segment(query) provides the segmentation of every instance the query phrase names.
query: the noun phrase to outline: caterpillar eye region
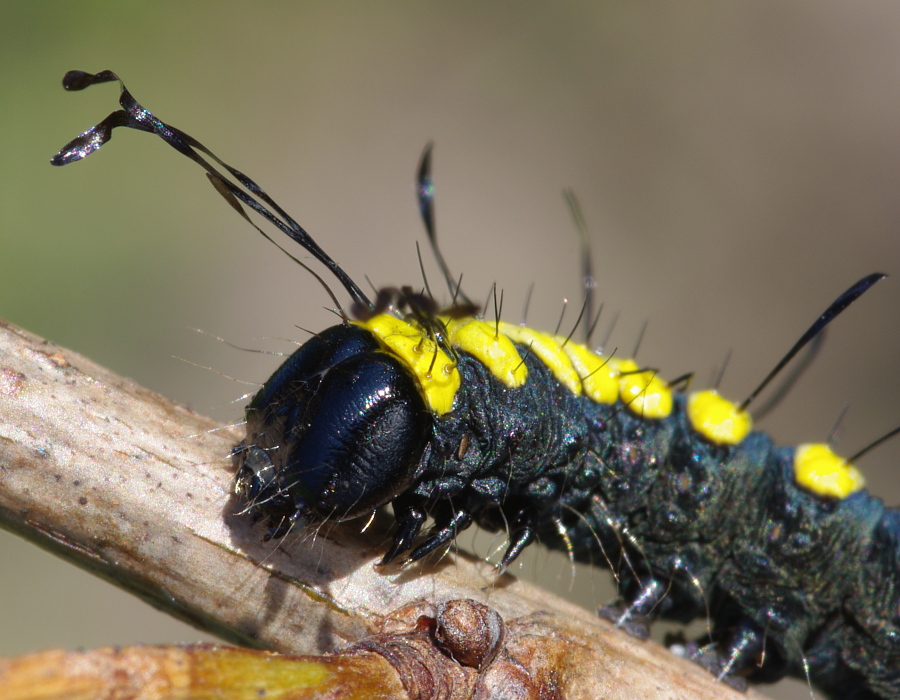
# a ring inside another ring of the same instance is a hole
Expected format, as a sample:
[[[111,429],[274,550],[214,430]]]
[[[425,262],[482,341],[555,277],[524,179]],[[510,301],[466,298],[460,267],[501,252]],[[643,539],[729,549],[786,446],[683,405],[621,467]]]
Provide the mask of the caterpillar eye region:
[[[688,655],[727,683],[770,682],[787,674],[806,679],[831,698],[900,698],[900,513],[867,492],[854,460],[838,457],[826,443],[778,447],[766,433],[754,429],[747,407],[834,318],[885,276],[877,272],[860,279],[828,306],[745,401],[734,404],[711,389],[687,393],[681,380],[670,382],[633,359],[607,356],[569,338],[505,322],[499,313],[479,315],[444,259],[435,235],[430,146],[425,149],[416,174],[417,205],[453,304],[442,310],[431,296],[404,287],[383,289],[372,301],[308,233],[247,176],[223,162],[194,138],[154,117],[121,84],[118,110],[65,146],[51,161],[63,166],[88,156],[106,143],[115,127],[150,132],[201,166],[226,202],[260,231],[246,208],[291,238],[327,269],[349,295],[351,312],[343,312],[336,295],[312,269],[332,299],[343,321],[314,335],[283,363],[247,406],[247,438],[235,448],[236,490],[243,511],[269,525],[268,539],[286,536],[295,526],[362,517],[390,503],[396,529],[381,563],[419,560],[447,546],[472,523],[509,535],[501,570],[535,540],[568,551],[575,559],[613,570],[621,599],[600,614],[639,636],[655,619],[708,620],[708,637],[686,646]],[[119,80],[110,70],[95,74],[73,71],[63,81],[68,91]],[[570,195],[576,222],[584,221]]]

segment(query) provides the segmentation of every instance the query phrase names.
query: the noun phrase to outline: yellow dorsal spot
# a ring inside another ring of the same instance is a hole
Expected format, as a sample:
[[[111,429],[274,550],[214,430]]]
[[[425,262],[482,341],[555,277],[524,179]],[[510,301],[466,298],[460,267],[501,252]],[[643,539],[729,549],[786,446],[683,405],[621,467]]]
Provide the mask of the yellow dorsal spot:
[[[421,329],[409,322],[386,314],[379,314],[368,320],[352,322],[373,333],[383,345],[406,364],[418,380],[422,393],[431,412],[441,416],[451,411],[456,393],[460,385],[460,374],[451,358],[440,348],[434,340],[423,333]]]
[[[691,393],[687,401],[687,416],[694,430],[711,443],[718,445],[736,445],[744,439],[752,428],[752,419],[748,412],[742,410],[735,404],[722,397],[714,389]]]
[[[528,376],[528,369],[511,340],[505,335],[498,332],[496,326],[477,319],[465,318],[447,321],[447,329],[451,345],[474,356],[499,380],[508,387],[514,388],[523,386]]]
[[[865,480],[860,471],[851,463],[835,454],[827,444],[805,444],[796,447],[794,457],[794,471],[796,483],[816,495],[828,498],[842,499],[864,488]]]
[[[655,419],[665,418],[671,414],[673,400],[672,394],[666,383],[662,380],[652,371],[639,371],[639,366],[632,360],[618,360],[610,357],[610,362],[619,373],[619,396],[632,413],[641,417]]]
[[[613,404],[617,400],[619,392],[618,370],[610,364],[610,359],[596,354],[582,344],[574,343],[570,341],[563,346],[564,349],[581,380],[585,395],[596,403],[607,404]]]
[[[531,352],[548,368],[557,380],[574,394],[582,395],[582,386],[579,376],[562,346],[551,335],[539,332],[533,329],[500,321],[498,330],[514,342],[529,347]]]

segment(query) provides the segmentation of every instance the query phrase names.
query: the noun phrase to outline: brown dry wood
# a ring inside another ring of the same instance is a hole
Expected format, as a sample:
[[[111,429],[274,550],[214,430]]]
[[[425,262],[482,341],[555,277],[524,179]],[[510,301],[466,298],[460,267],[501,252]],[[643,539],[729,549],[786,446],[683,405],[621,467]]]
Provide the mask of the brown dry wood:
[[[241,438],[240,430],[221,426],[76,354],[0,321],[0,525],[135,594],[168,613],[236,644],[298,654],[318,654],[370,636],[386,613],[417,600],[476,599],[496,609],[506,621],[537,616],[570,651],[560,656],[558,678],[566,698],[759,698],[736,692],[656,644],[634,640],[581,608],[509,575],[498,578],[490,566],[462,555],[447,555],[436,566],[380,569],[374,565],[388,540],[380,520],[362,534],[359,522],[321,528],[317,533],[294,534],[278,545],[261,542],[262,531],[235,514],[230,450]]]

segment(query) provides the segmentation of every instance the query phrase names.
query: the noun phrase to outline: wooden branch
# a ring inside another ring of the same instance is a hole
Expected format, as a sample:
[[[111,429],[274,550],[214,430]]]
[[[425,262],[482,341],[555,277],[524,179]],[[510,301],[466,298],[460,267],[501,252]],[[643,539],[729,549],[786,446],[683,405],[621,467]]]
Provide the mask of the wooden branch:
[[[362,534],[359,522],[291,535],[279,544],[262,542],[262,531],[237,514],[238,506],[232,495],[233,466],[229,451],[243,436],[104,369],[76,353],[58,347],[9,324],[0,322],[0,525],[139,596],[179,618],[237,644],[295,654],[319,654],[371,636],[389,612],[422,600],[435,604],[452,599],[476,599],[496,610],[507,624],[539,620],[542,631],[567,651],[554,661],[555,681],[566,698],[752,698],[756,695],[738,693],[656,644],[635,640],[574,605],[507,575],[497,578],[491,567],[462,555],[447,555],[436,566],[380,569],[374,565],[388,542],[381,518]]]

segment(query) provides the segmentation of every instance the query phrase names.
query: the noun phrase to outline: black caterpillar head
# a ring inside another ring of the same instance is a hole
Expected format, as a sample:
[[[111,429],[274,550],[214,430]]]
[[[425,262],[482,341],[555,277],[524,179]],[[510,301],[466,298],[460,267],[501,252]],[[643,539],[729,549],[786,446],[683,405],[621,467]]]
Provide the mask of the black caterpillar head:
[[[409,370],[397,358],[383,351],[372,334],[356,325],[337,325],[312,338],[293,354],[262,388],[247,408],[247,438],[235,450],[238,467],[234,491],[247,502],[247,511],[259,518],[268,519],[273,537],[282,536],[294,523],[317,522],[332,518],[343,520],[369,513],[392,500],[411,485],[431,433],[431,416]]]

